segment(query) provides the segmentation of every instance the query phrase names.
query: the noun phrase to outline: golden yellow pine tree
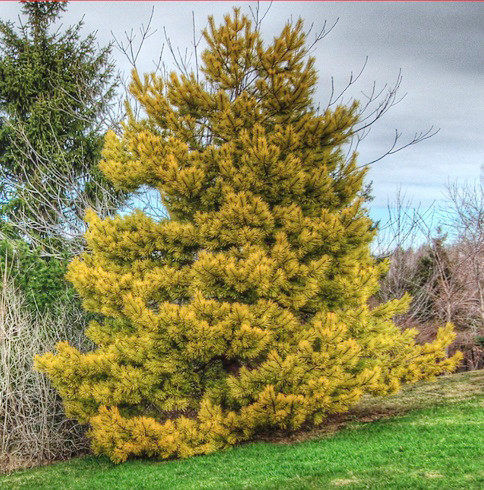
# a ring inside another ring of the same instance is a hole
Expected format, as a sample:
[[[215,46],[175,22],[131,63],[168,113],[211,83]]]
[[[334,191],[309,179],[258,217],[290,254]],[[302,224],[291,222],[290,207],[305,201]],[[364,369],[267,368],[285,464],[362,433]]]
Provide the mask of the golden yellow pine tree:
[[[202,57],[202,79],[172,73],[168,79],[134,74],[131,91],[146,112],[145,120],[137,120],[131,111],[122,135],[107,134],[101,171],[120,189],[132,191],[146,184],[158,190],[171,219],[156,221],[138,211],[129,216],[101,219],[92,212],[88,213],[87,251],[71,263],[68,276],[83,299],[86,310],[105,316],[103,322],[91,322],[86,335],[98,345],[93,352],[81,353],[66,343],[36,359],[36,368],[48,375],[63,397],[67,414],[89,425],[93,449],[119,463],[132,455],[183,457],[214,451],[247,439],[260,430],[270,428],[296,429],[305,424],[320,424],[328,414],[345,411],[365,394],[388,394],[402,385],[455,369],[459,355],[447,359],[445,350],[454,337],[450,324],[440,330],[435,342],[421,346],[414,343],[415,330],[400,331],[391,319],[408,306],[408,297],[370,309],[368,299],[376,292],[383,267],[370,256],[369,245],[374,233],[360,194],[365,172],[356,166],[356,156],[346,160],[343,150],[358,120],[358,105],[344,106],[319,114],[311,104],[317,78],[313,59],[308,55],[302,23],[288,24],[268,47],[250,21],[236,10],[218,27],[211,18],[205,36],[208,46]]]

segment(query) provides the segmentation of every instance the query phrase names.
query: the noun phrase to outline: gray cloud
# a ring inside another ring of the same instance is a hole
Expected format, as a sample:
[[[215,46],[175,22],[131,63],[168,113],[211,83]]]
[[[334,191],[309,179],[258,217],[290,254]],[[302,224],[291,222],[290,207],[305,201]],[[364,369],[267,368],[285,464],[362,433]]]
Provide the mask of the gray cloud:
[[[353,38],[360,45],[371,46],[391,57],[407,58],[425,64],[439,65],[447,70],[451,68],[472,73],[482,73],[484,69],[480,49],[484,40],[484,10],[481,5],[469,3],[449,4],[425,4],[420,5],[408,4],[387,5],[383,4],[364,5],[361,9],[361,15],[368,24],[365,29],[356,29]],[[368,29],[371,25],[373,35],[368,35]]]
[[[482,50],[484,43],[484,7],[481,3],[374,2],[275,2],[266,17],[263,29],[267,40],[279,32],[288,18],[301,16],[309,26],[312,21],[317,29],[326,19],[330,25],[339,17],[338,26],[317,46],[315,53],[320,80],[316,96],[324,104],[328,97],[331,75],[341,88],[351,71],[358,71],[368,55],[369,60],[363,76],[350,95],[359,99],[362,91],[368,90],[374,79],[381,84],[393,82],[401,68],[403,73],[402,93],[407,92],[407,97],[380,121],[360,147],[361,163],[372,160],[388,147],[396,127],[409,139],[416,131],[425,130],[432,125],[442,129],[434,138],[389,157],[373,166],[368,175],[374,181],[375,209],[381,209],[400,186],[408,195],[425,204],[440,199],[447,182],[458,178],[471,180],[478,177],[483,158],[484,136],[484,96]],[[139,60],[139,70],[150,71],[163,43],[162,26],[166,27],[174,45],[186,48],[191,42],[191,11],[195,13],[197,26],[204,27],[208,14],[214,14],[217,21],[236,4],[229,2],[160,2],[155,4],[153,24],[159,30],[145,44]],[[104,44],[111,40],[111,30],[119,37],[132,28],[136,31],[149,17],[152,5],[144,2],[72,2],[63,22],[68,25],[84,15],[86,32],[97,30],[99,43]],[[0,17],[15,20],[20,9],[19,4],[1,3]],[[129,66],[120,53],[115,53],[118,65],[128,72]],[[244,3],[240,5],[245,12],[249,5]],[[268,4],[261,4],[262,11]]]

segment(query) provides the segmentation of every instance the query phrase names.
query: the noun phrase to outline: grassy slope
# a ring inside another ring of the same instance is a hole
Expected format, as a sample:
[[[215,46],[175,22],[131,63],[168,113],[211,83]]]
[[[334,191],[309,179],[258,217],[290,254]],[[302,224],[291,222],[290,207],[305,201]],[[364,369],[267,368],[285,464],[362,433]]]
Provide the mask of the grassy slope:
[[[194,489],[205,488],[296,489],[325,488],[459,489],[484,488],[484,371],[442,377],[435,383],[421,383],[407,388],[398,394],[382,400],[366,399],[348,415],[333,418],[324,430],[301,433],[289,437],[273,436],[271,442],[262,441],[241,446],[225,452],[180,461],[154,462],[138,460],[115,466],[103,458],[86,457],[31,470],[22,471],[0,477],[0,488],[71,489]]]

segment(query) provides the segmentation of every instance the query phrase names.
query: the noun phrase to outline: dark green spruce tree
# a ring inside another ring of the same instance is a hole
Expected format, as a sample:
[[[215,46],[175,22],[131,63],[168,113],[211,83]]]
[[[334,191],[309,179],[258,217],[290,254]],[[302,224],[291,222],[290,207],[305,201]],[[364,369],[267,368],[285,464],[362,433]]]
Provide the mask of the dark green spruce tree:
[[[116,81],[113,64],[110,59],[110,46],[99,48],[94,34],[82,36],[83,21],[67,28],[58,27],[58,22],[66,7],[66,2],[22,2],[22,20],[16,25],[11,22],[0,21],[0,220],[3,239],[9,242],[1,247],[19,259],[18,274],[27,274],[20,282],[27,291],[27,296],[36,296],[35,289],[42,293],[42,303],[48,303],[52,298],[44,296],[46,287],[57,295],[57,288],[52,286],[52,279],[63,289],[65,268],[58,263],[80,249],[84,230],[83,216],[87,206],[96,209],[104,215],[109,215],[117,209],[125,195],[115,191],[98,170],[97,165],[109,114],[116,95]],[[26,262],[36,266],[22,272],[21,266]],[[36,283],[30,288],[29,276]],[[48,284],[42,284],[44,275]],[[52,261],[52,271],[47,265]]]
[[[5,219],[30,221],[32,235],[36,232],[39,237],[54,239],[68,238],[82,221],[86,203],[98,209],[101,202],[107,210],[118,205],[120,193],[106,192],[108,185],[97,169],[109,109],[114,99],[116,86],[113,65],[110,60],[110,46],[98,49],[94,34],[82,37],[82,21],[64,30],[56,27],[56,23],[66,8],[66,2],[23,2],[22,11],[27,21],[17,27],[12,22],[0,22],[0,156],[2,213]]]

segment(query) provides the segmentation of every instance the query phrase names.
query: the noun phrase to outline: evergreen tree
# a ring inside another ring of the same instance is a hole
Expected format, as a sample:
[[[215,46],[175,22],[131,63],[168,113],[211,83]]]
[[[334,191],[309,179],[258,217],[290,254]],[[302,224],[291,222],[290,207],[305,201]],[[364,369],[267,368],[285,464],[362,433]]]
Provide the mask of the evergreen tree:
[[[88,213],[87,251],[71,263],[68,275],[90,311],[104,315],[105,320],[92,323],[86,333],[99,347],[84,355],[66,343],[58,344],[58,354],[48,353],[36,359],[36,368],[48,374],[62,395],[68,415],[89,424],[93,449],[119,463],[131,455],[182,457],[213,451],[249,438],[256,432],[268,428],[296,429],[305,424],[320,424],[328,414],[347,410],[365,393],[382,395],[396,391],[401,385],[454,369],[460,357],[446,358],[445,349],[453,338],[451,324],[440,330],[435,342],[421,346],[414,343],[415,330],[399,331],[391,318],[409,306],[407,296],[370,310],[367,299],[375,293],[384,266],[376,264],[368,248],[374,232],[360,195],[366,170],[357,167],[355,154],[347,161],[344,150],[358,119],[357,103],[318,113],[311,103],[317,78],[313,59],[308,56],[302,22],[287,25],[268,47],[249,19],[236,11],[217,27],[211,18],[205,36],[208,46],[202,57],[203,81],[195,75],[145,76],[143,80],[135,73],[130,90],[146,111],[147,118],[138,121],[131,112],[122,135],[107,133],[102,171],[119,189],[134,190],[145,184],[159,190],[171,219],[156,222],[139,211],[127,216],[102,219],[93,212]]]
[[[97,209],[114,211],[122,198],[124,193],[114,192],[97,168],[105,130],[105,119],[115,91],[113,67],[109,59],[110,47],[98,49],[94,34],[82,38],[82,21],[62,31],[54,26],[66,8],[66,2],[23,2],[22,11],[27,20],[17,28],[12,22],[0,22],[0,211],[4,223],[16,224],[17,234],[58,250],[60,244],[83,228],[83,219],[86,203]]]

